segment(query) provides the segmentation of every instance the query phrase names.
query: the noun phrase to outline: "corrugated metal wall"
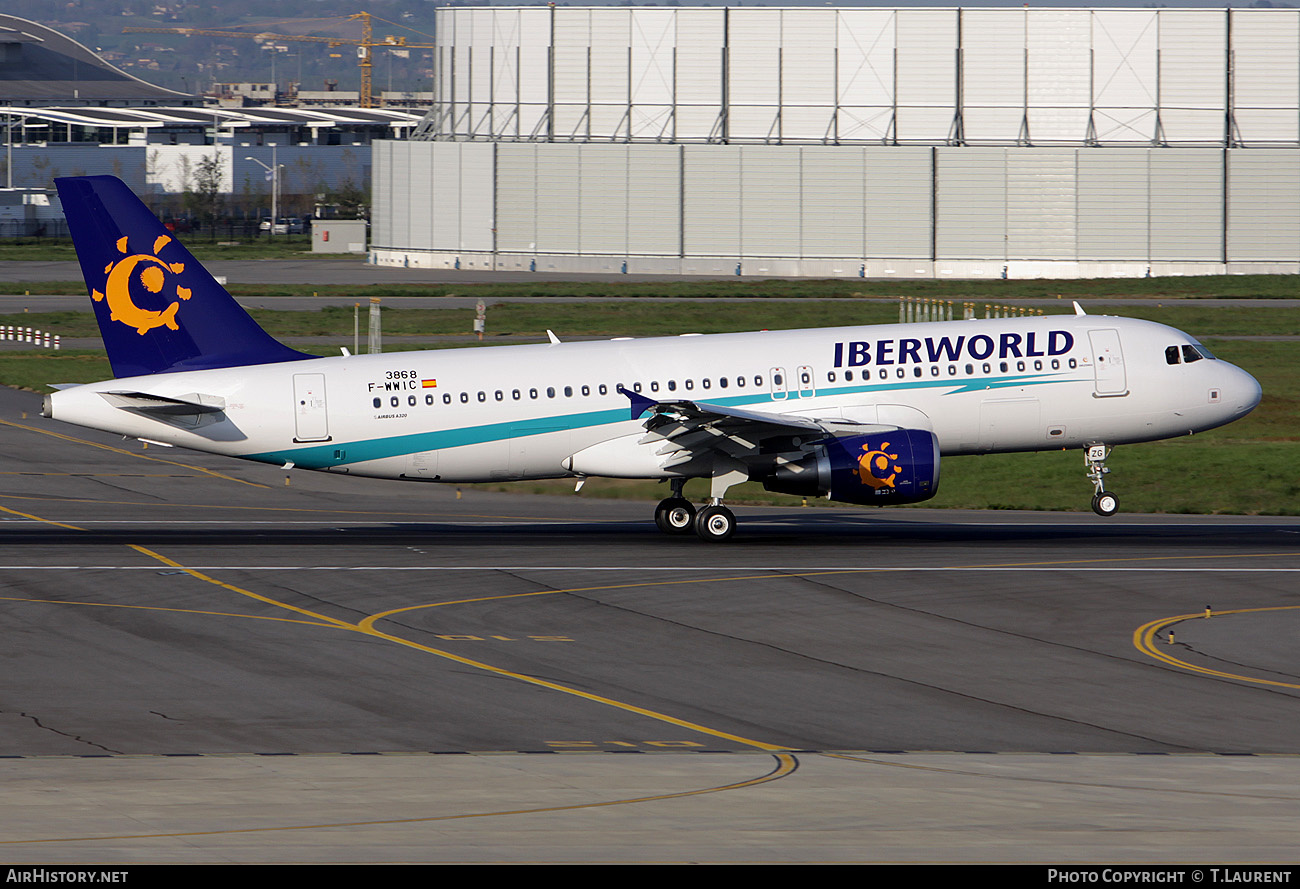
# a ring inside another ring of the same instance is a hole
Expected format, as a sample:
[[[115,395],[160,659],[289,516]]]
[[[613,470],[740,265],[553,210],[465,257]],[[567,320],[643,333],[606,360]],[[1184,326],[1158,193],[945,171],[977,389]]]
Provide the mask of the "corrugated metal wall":
[[[1300,144],[1300,10],[1104,9],[832,9],[571,7],[449,8],[438,9],[436,105],[417,133],[418,138],[666,141],[1019,145],[1258,145]]]
[[[582,144],[578,143],[376,142],[376,249],[564,255],[950,261],[1148,263],[1300,262],[1300,152],[1286,149],[1056,148]]]
[[[591,8],[439,9],[437,105],[410,144],[379,155],[376,207],[376,258],[382,262],[424,251],[450,263],[458,251],[484,251],[498,267],[799,274],[1001,275],[1125,275],[1239,270],[1300,271],[1300,10]]]

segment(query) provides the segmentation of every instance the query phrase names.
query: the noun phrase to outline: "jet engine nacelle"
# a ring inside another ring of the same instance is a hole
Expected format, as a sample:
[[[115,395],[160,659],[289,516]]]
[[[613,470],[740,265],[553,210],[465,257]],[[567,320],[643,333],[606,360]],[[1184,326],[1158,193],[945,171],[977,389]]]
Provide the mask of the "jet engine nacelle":
[[[900,429],[880,433],[830,438],[818,444],[813,452],[796,461],[779,462],[774,473],[763,480],[765,490],[803,496],[824,496],[840,502],[881,505],[920,502],[937,494],[940,468],[938,439],[930,430]]]

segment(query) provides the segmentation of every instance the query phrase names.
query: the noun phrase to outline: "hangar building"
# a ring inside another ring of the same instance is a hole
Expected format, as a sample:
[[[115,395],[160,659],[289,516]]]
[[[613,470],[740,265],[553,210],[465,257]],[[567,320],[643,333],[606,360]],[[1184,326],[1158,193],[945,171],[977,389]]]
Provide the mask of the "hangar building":
[[[1076,277],[1300,271],[1300,9],[576,8],[452,8],[438,10],[435,103],[410,140],[373,143],[373,262],[394,265],[540,271],[887,277]]]

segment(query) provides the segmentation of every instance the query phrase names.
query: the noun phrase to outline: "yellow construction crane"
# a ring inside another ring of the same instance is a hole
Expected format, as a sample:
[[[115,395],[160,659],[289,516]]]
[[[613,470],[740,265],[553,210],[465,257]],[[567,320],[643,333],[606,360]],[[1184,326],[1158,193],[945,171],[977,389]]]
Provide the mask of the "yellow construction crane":
[[[347,20],[359,20],[362,25],[362,35],[360,39],[290,35],[286,35],[267,32],[253,33],[234,31],[191,28],[170,28],[126,27],[122,33],[147,33],[253,39],[264,42],[270,40],[326,43],[331,47],[350,45],[357,46],[358,64],[361,72],[360,107],[367,108],[374,107],[372,87],[372,48],[390,47],[406,49],[433,48],[434,44],[419,44],[407,43],[405,38],[387,35],[377,42],[373,37],[372,17],[370,13],[363,12],[347,16]]]

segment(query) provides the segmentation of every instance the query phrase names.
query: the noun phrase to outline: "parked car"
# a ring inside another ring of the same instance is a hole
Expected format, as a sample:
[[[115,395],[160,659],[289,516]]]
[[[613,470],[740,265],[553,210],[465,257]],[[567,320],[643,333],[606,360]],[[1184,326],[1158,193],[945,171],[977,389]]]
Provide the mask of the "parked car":
[[[304,233],[306,229],[303,219],[293,217],[278,217],[273,227],[269,218],[262,220],[259,227],[261,231],[269,231],[273,234],[297,234]]]

